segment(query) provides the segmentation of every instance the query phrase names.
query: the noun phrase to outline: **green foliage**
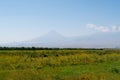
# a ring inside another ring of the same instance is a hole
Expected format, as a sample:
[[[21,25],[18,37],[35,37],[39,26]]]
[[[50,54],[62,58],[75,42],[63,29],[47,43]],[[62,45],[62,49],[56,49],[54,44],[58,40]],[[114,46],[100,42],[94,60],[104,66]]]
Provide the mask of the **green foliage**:
[[[85,49],[79,50],[80,49],[72,50],[65,50],[61,49],[53,50],[37,50],[33,48],[35,50],[0,50],[0,80],[69,80],[67,79],[72,80],[119,80],[120,78],[119,76],[120,72],[120,54],[120,50],[107,50],[109,49],[99,50],[83,50]]]
[[[114,66],[113,65],[110,69],[109,67],[109,71],[113,73],[119,74],[120,72],[120,67]]]

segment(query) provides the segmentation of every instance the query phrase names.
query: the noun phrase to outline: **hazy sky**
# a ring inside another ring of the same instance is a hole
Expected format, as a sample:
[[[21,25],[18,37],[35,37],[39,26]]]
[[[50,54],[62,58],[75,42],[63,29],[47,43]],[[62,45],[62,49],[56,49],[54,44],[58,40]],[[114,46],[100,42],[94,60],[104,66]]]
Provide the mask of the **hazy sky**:
[[[52,30],[54,30],[66,36],[74,36],[90,34],[94,32],[105,32],[116,31],[120,31],[119,24],[120,26],[120,0],[0,0],[0,43],[8,42],[21,41],[28,40],[42,35]]]

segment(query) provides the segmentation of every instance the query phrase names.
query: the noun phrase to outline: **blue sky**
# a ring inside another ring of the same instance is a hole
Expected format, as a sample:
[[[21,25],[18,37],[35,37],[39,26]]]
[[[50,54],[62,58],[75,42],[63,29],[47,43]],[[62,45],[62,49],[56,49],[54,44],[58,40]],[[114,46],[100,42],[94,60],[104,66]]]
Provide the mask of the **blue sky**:
[[[91,34],[95,32],[97,32],[111,31],[113,26],[118,26],[120,25],[119,20],[120,22],[120,4],[119,6],[120,0],[0,0],[0,43],[12,42],[17,41],[22,41],[27,40],[43,35],[52,30],[54,30],[64,35],[65,36],[71,36],[86,35]],[[85,26],[88,25],[88,27]]]

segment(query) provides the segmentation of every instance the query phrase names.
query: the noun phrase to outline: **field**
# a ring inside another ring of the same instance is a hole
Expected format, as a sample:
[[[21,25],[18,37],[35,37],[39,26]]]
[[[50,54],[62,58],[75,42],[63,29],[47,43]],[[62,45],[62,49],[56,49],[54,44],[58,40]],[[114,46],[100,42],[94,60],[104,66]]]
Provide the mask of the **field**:
[[[0,50],[0,80],[120,80],[120,50],[118,49],[109,49],[91,50],[83,50],[77,49],[75,50]]]

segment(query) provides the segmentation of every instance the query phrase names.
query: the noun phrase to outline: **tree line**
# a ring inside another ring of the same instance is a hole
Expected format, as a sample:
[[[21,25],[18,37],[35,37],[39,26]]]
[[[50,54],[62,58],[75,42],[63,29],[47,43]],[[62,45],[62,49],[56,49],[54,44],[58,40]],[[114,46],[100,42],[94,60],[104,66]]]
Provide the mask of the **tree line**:
[[[104,50],[101,48],[98,49],[94,48],[55,48],[41,47],[0,47],[0,50]]]

